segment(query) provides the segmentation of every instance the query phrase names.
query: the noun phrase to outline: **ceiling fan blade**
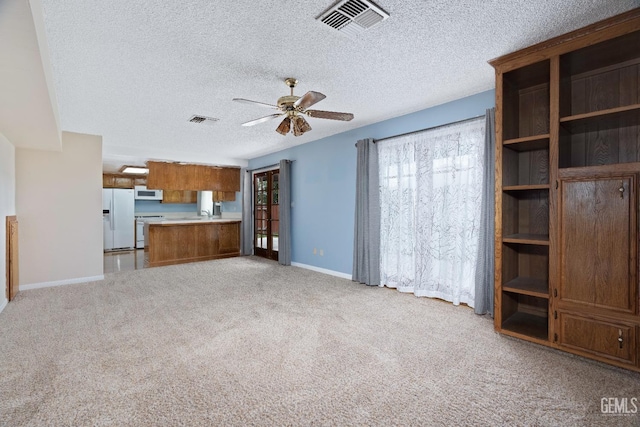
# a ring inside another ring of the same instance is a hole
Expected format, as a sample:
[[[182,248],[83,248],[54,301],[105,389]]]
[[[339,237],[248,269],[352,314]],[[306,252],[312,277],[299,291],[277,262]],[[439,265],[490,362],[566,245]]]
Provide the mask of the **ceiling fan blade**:
[[[307,110],[305,113],[310,117],[326,119],[346,121],[351,121],[354,117],[354,115],[350,113],[336,112],[317,110]]]
[[[242,126],[251,126],[268,121],[277,117],[279,117],[283,115],[284,114],[274,114],[267,116],[257,119],[247,122],[243,123]]]
[[[275,109],[279,109],[278,106],[270,104],[245,99],[241,98],[234,98],[233,101],[250,104],[256,104],[261,106]]]
[[[313,91],[309,91],[295,102],[295,103],[292,105],[300,110],[304,110],[327,97],[323,94],[318,92]]]

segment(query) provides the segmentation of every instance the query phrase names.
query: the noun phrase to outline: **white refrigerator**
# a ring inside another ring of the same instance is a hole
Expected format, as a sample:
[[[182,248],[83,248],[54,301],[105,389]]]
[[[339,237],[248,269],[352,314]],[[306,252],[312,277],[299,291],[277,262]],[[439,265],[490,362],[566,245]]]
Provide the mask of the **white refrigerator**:
[[[134,193],[134,189],[103,189],[103,214],[104,250],[125,249],[134,248],[135,244]]]

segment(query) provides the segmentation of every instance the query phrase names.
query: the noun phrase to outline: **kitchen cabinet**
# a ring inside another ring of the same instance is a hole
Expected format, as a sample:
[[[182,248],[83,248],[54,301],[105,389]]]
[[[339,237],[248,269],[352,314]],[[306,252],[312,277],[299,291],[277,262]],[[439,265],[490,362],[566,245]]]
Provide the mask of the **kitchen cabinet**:
[[[236,197],[236,192],[234,191],[228,192],[218,191],[214,191],[213,194],[213,201],[216,202],[224,202],[235,201]]]
[[[117,188],[132,189],[138,185],[146,186],[146,177],[126,175],[122,174],[108,174],[104,173],[103,176],[103,188]]]
[[[113,175],[107,174],[103,174],[103,188],[114,188],[115,178]]]
[[[240,221],[230,220],[203,220],[201,221],[168,221],[150,222],[145,225],[148,245],[144,248],[148,253],[149,267],[240,256]]]
[[[147,187],[153,189],[172,190],[203,191],[233,192],[240,191],[240,169],[231,167],[219,167],[203,165],[160,162],[153,162],[151,161],[146,163],[149,170],[147,179]]]
[[[195,191],[168,190],[163,190],[163,196],[162,203],[180,203],[184,204],[191,203],[197,203],[197,192]]]
[[[146,186],[146,182],[147,182],[146,176],[135,176],[134,178],[133,176],[133,181],[134,187],[137,186]]]

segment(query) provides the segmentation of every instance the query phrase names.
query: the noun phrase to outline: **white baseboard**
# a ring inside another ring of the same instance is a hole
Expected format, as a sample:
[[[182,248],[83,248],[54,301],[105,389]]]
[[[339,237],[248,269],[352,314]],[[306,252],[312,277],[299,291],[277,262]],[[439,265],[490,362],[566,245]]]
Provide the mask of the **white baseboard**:
[[[3,298],[2,302],[0,302],[0,314],[6,306],[7,306],[8,302],[6,298]]]
[[[63,280],[37,283],[25,285],[20,285],[18,290],[23,291],[51,287],[90,282],[104,280],[104,275],[100,275],[98,276],[94,276]]]
[[[332,270],[322,268],[296,262],[292,262],[291,265],[294,266],[326,274],[350,280],[352,280],[352,275],[350,274],[339,272]]]

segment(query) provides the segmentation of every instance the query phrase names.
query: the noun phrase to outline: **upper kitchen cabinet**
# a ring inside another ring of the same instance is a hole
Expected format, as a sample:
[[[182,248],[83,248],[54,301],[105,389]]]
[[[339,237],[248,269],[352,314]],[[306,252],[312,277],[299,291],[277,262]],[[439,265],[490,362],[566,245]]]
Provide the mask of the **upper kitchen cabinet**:
[[[199,190],[225,192],[233,192],[240,191],[240,169],[229,167],[218,167],[202,165],[159,162],[148,162],[147,166],[149,169],[147,180],[147,187],[152,189],[175,190],[188,190],[195,191]]]
[[[236,192],[233,191],[231,192],[214,191],[212,194],[214,203],[215,202],[226,202],[235,201],[236,199]]]
[[[103,174],[103,188],[119,188],[132,189],[136,186],[142,185],[146,185],[146,177],[134,176],[127,175],[121,174]]]
[[[166,190],[163,190],[163,194],[162,203],[175,203],[186,204],[197,203],[197,191]]]

